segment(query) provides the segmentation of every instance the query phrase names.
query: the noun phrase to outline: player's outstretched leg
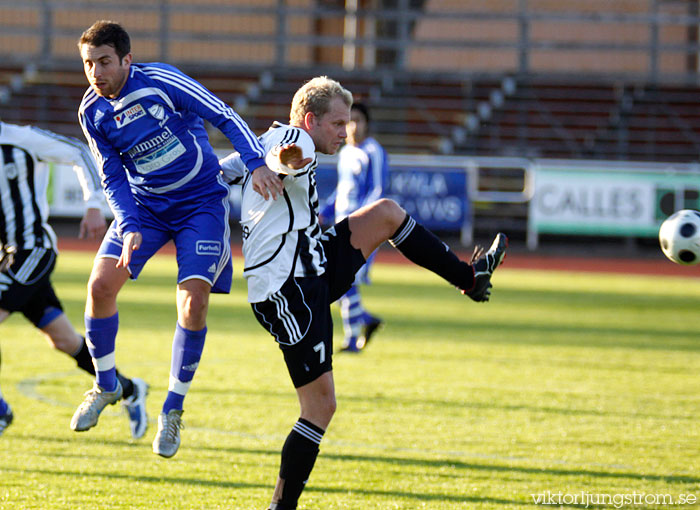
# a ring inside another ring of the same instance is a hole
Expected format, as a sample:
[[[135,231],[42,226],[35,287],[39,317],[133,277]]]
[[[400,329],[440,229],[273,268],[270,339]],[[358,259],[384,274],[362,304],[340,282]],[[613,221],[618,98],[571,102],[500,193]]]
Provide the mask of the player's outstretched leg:
[[[475,301],[487,301],[490,296],[490,280],[493,273],[503,260],[507,246],[507,238],[505,234],[499,233],[486,256],[471,264],[461,260],[455,255],[445,243],[440,240],[431,232],[418,223],[410,216],[406,214],[405,218],[396,232],[390,237],[389,242],[411,261],[439,275]]]

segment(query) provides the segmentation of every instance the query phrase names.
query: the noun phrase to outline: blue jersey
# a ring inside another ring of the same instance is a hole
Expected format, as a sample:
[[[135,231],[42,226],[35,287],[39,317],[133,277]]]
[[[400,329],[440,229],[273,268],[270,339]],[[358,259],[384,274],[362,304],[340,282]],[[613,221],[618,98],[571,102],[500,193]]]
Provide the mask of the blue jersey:
[[[161,63],[133,64],[126,82],[118,98],[110,99],[99,96],[91,89],[86,92],[79,109],[79,121],[100,169],[103,187],[121,233],[141,231],[137,205],[148,208],[167,222],[169,214],[174,214],[173,223],[188,207],[196,208],[200,200],[208,200],[212,193],[221,194],[222,187],[218,185],[220,166],[209,141],[202,119],[206,119],[226,135],[241,155],[244,163],[252,170],[264,164],[264,152],[259,142],[246,123],[228,106],[196,81],[171,66]]]
[[[339,152],[338,159],[338,182],[335,195],[335,221],[339,221],[361,207],[377,200],[385,194],[388,183],[388,160],[387,153],[374,138],[368,137],[355,147],[347,143]]]

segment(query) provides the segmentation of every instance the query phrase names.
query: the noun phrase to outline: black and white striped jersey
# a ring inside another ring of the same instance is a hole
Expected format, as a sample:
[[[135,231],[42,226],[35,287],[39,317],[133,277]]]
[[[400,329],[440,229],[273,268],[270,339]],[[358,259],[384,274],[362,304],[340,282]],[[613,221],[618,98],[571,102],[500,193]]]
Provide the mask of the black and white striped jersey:
[[[224,177],[229,182],[243,181],[241,209],[241,223],[243,234],[244,275],[248,285],[248,301],[252,303],[264,301],[281,287],[291,275],[298,277],[321,275],[325,270],[326,259],[320,240],[322,232],[318,219],[318,197],[315,176],[315,170],[318,164],[312,139],[303,129],[275,122],[259,139],[266,153],[266,165],[283,178],[284,193],[275,200],[266,200],[252,188],[251,176],[246,170],[239,157],[234,153],[221,161]],[[280,146],[293,143],[302,149],[304,158],[312,158],[312,162],[302,169],[294,170],[280,163],[278,157]]]
[[[97,168],[86,144],[76,139],[63,136],[31,126],[20,126],[0,122],[0,246],[8,245],[23,249],[41,248],[56,249],[55,234],[47,222],[49,210],[48,200],[49,170],[47,162],[61,163],[74,165],[88,207],[102,208],[104,201]]]

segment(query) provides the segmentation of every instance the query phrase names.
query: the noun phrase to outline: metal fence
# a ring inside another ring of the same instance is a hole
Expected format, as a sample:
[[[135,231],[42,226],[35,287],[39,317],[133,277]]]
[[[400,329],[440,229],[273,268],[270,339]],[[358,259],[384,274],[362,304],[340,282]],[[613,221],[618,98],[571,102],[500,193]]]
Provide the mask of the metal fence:
[[[113,19],[122,23],[131,34],[137,60],[163,60],[177,65],[257,69],[308,68],[364,72],[475,74],[562,75],[579,74],[617,76],[655,82],[696,82],[700,49],[698,42],[698,0],[247,0],[110,0],[0,0],[0,65],[78,66],[76,41],[82,31],[97,19]]]

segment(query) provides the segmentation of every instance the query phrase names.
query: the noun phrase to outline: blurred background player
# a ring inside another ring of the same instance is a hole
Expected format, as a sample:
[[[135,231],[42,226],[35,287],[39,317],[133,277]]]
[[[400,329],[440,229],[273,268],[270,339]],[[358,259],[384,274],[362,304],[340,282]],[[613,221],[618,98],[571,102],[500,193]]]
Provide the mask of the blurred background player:
[[[230,293],[232,273],[230,246],[228,187],[221,179],[220,167],[204,126],[205,119],[224,133],[252,170],[264,166],[264,151],[248,125],[228,106],[199,83],[170,65],[159,63],[132,63],[130,36],[119,24],[103,20],[96,22],[81,35],[78,46],[89,86],[79,108],[80,124],[96,159],[107,199],[115,217],[97,253],[88,285],[85,318],[88,347],[97,367],[96,382],[72,417],[72,430],[85,431],[96,425],[102,409],[119,398],[123,390],[114,370],[115,344],[119,322],[116,296],[128,279],[136,279],[146,263],[163,245],[172,240],[177,251],[177,321],[173,339],[168,392],[158,419],[158,429],[153,444],[153,453],[170,458],[178,451],[184,400],[200,361],[207,331],[206,322],[210,292]],[[279,181],[270,170],[268,182],[273,192],[282,188]]]
[[[387,153],[377,140],[369,135],[370,127],[370,117],[368,109],[363,103],[352,103],[350,121],[347,126],[346,144],[338,151],[338,180],[336,189],[321,214],[322,218],[334,215],[336,224],[358,209],[383,197],[388,186],[389,170]],[[342,350],[349,352],[358,352],[362,350],[382,323],[381,319],[369,313],[362,305],[360,290],[360,284],[370,284],[369,271],[377,252],[373,252],[359,271],[352,286],[339,300],[341,316],[345,335]]]
[[[79,236],[95,239],[105,234],[106,224],[100,206],[104,201],[95,164],[86,145],[76,139],[62,136],[34,127],[8,124],[0,121],[0,324],[13,312],[20,312],[42,332],[53,347],[73,357],[80,368],[94,376],[95,370],[84,338],[77,333],[67,318],[51,284],[50,276],[55,266],[57,253],[55,233],[47,222],[48,214],[47,188],[49,180],[49,169],[46,161],[73,165],[78,175],[87,208],[80,225]],[[144,435],[148,423],[145,403],[148,387],[144,381],[137,378],[129,379],[116,372],[123,389],[123,404],[129,417],[132,436],[137,439]],[[9,405],[0,395],[0,435],[12,421],[13,415]]]
[[[265,150],[268,167],[278,174],[284,184],[284,199],[272,199],[265,193],[256,192],[260,187],[258,169],[249,174],[239,154],[235,153],[221,161],[224,174],[228,182],[243,182],[242,209],[243,250],[249,302],[260,325],[274,337],[281,349],[300,404],[301,413],[283,445],[280,469],[269,510],[294,510],[315,463],[321,441],[336,409],[332,361],[333,328],[330,305],[349,289],[357,271],[380,244],[387,241],[412,262],[437,274],[475,301],[489,301],[491,286],[491,276],[505,256],[507,237],[499,232],[488,252],[482,258],[478,250],[470,263],[460,260],[445,244],[406,213],[395,201],[384,198],[357,210],[325,232],[321,231],[318,213],[319,206],[314,174],[318,164],[316,153],[334,154],[344,142],[353,96],[336,81],[323,76],[312,79],[301,87],[293,97],[288,125],[276,122],[260,138]]]

